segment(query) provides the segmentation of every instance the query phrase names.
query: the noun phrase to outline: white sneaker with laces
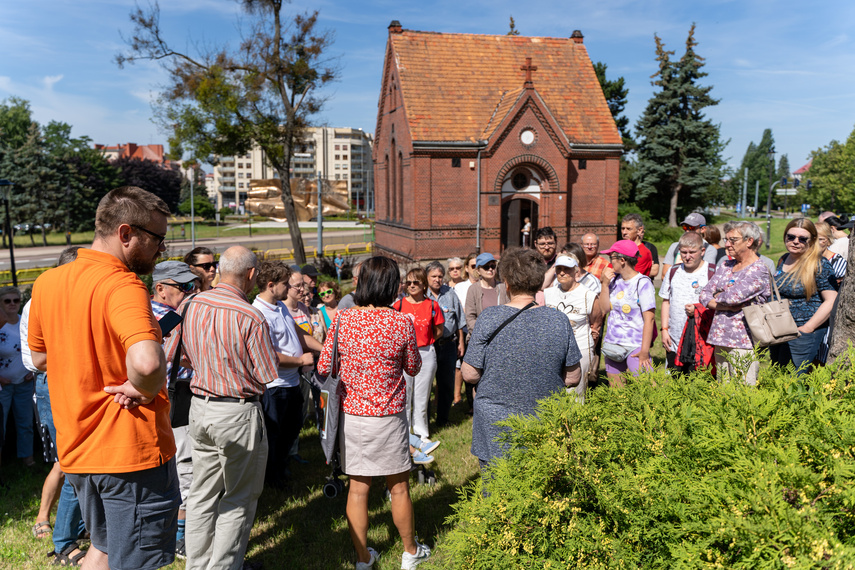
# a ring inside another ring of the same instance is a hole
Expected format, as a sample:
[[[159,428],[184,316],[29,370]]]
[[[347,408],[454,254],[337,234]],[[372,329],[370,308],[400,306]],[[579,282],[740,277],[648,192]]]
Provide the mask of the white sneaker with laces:
[[[415,568],[430,557],[431,553],[430,548],[427,546],[416,542],[417,546],[417,550],[415,554],[411,554],[405,551],[402,556],[402,561],[401,570],[409,570]]]
[[[370,555],[370,560],[367,562],[356,562],[356,570],[371,570],[379,555],[376,550],[369,546],[367,549]]]

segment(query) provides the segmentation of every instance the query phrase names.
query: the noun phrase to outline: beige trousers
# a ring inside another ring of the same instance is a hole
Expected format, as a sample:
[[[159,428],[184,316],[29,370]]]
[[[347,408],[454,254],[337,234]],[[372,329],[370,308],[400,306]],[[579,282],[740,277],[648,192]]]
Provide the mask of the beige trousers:
[[[208,401],[194,397],[191,404],[189,425],[192,442],[193,479],[187,503],[185,540],[188,570],[238,570],[242,567],[250,533],[254,520],[258,498],[262,492],[268,451],[267,437],[260,403],[232,403]]]

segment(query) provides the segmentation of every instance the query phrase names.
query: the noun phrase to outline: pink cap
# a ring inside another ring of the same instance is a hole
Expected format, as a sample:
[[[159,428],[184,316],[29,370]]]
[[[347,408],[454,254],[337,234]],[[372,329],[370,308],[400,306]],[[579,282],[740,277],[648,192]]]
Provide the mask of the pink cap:
[[[631,240],[618,240],[609,249],[600,251],[601,254],[608,254],[615,253],[632,257],[637,257],[639,254],[639,250],[635,242]]]

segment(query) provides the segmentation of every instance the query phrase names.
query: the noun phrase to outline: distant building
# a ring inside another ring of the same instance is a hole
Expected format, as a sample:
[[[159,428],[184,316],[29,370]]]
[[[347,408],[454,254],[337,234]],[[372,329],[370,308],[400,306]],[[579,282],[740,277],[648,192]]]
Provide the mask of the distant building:
[[[112,145],[94,144],[94,148],[102,153],[109,162],[121,158],[134,158],[142,160],[146,160],[166,166],[171,162],[164,157],[164,146],[159,144],[145,145],[138,145],[134,143]]]
[[[810,168],[812,164],[812,158],[809,162],[800,168],[793,172],[793,178],[797,180],[802,181],[802,177],[807,173]]]
[[[389,26],[375,134],[374,159],[377,200],[375,233],[378,250],[407,259],[436,259],[465,254],[477,248],[495,254],[521,243],[521,229],[528,217],[534,229],[551,226],[557,235],[559,246],[591,232],[601,237],[603,247],[612,243],[615,235],[622,142],[579,31],[566,38],[438,33],[407,30],[396,19]]]
[[[372,135],[359,129],[326,127],[313,127],[308,129],[305,137],[295,144],[291,162],[291,177],[296,178],[315,178],[319,171],[324,179],[332,181],[346,181],[351,203],[356,204],[359,210],[373,210],[373,200],[372,167],[371,160],[373,141]],[[243,206],[251,180],[278,178],[278,174],[268,162],[262,149],[254,145],[250,152],[237,156],[217,157],[211,188],[216,197],[217,207],[230,206]]]

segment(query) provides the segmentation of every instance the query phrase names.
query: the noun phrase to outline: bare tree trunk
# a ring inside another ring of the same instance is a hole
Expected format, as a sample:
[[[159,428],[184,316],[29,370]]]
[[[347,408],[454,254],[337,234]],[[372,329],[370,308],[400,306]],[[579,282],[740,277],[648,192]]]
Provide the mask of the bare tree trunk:
[[[281,198],[285,212],[288,225],[295,262],[301,266],[306,263],[306,259],[305,248],[293,199],[291,192],[290,179],[290,174],[287,169],[277,169],[282,186]]]
[[[671,194],[669,208],[669,218],[668,222],[670,227],[677,227],[677,216],[676,212],[678,203],[678,195],[683,185],[679,184],[672,189]]]
[[[855,277],[847,276],[843,281],[831,318],[833,319],[828,358],[829,363],[833,362],[839,355],[847,351],[848,343],[855,338]],[[847,267],[855,267],[855,250],[852,246],[854,236],[850,238],[847,262]]]

